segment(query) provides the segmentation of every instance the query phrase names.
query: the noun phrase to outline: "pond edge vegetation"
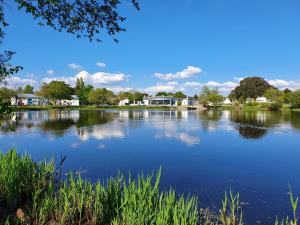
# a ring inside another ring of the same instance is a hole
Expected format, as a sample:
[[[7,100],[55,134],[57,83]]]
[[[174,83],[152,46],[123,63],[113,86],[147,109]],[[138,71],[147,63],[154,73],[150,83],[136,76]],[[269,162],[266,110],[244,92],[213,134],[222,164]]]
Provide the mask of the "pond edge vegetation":
[[[161,169],[154,175],[141,175],[134,179],[130,176],[126,179],[122,174],[109,178],[104,182],[93,183],[82,178],[79,172],[68,172],[65,176],[62,172],[62,165],[66,158],[62,157],[59,164],[55,164],[54,160],[34,162],[28,154],[20,155],[13,149],[5,153],[0,152],[0,224],[10,225],[15,224],[34,225],[49,224],[54,225],[72,224],[126,225],[147,224],[167,225],[171,224],[178,225],[244,225],[242,209],[240,205],[240,196],[232,192],[226,193],[218,212],[212,212],[207,209],[199,209],[197,197],[191,196],[178,195],[173,188],[166,191],[160,191],[159,186],[161,175]],[[294,197],[290,190],[290,197],[293,213],[292,219],[288,217],[283,220],[275,220],[274,225],[298,225],[298,219],[296,213],[299,199]]]

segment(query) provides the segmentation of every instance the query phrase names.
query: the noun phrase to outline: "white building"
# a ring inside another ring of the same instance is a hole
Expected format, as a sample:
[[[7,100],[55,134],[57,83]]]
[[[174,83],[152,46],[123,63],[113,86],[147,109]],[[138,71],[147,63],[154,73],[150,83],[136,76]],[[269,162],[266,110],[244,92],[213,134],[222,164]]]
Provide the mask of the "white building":
[[[18,106],[40,105],[48,105],[49,103],[48,99],[42,98],[33,94],[18,94],[18,95],[12,98],[11,99],[11,105]],[[80,103],[79,100],[78,96],[74,95],[72,95],[70,100],[60,100],[56,101],[57,106],[58,105],[69,106],[79,106]]]
[[[125,100],[121,100],[119,103],[119,106],[124,106],[129,105],[129,99],[123,99]]]
[[[228,98],[226,98],[223,103],[224,105],[228,105],[232,104],[231,100]]]
[[[56,102],[60,105],[67,106],[79,106],[80,104],[79,97],[76,95],[71,95],[71,99],[69,100],[67,99],[59,100]]]
[[[178,104],[178,99],[173,97],[165,96],[145,96],[143,99],[144,105],[153,106],[177,106]]]
[[[38,105],[44,104],[43,103],[42,98],[33,94],[19,94],[16,96],[11,98],[11,105],[18,106]]]
[[[188,97],[183,99],[182,100],[181,105],[184,106],[191,106],[196,105],[198,101],[197,100],[193,98]]]
[[[258,99],[257,97],[255,101],[259,103],[269,103],[269,100],[265,97],[258,97]]]

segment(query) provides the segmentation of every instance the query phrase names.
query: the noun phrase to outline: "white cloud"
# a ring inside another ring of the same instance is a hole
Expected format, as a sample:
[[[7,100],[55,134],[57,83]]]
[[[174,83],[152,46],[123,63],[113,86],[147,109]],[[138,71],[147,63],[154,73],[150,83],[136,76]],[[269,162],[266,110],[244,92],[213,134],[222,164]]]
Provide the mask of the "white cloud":
[[[102,62],[97,62],[96,65],[97,67],[104,68],[106,67],[106,64]]]
[[[48,83],[54,80],[60,80],[74,86],[76,83],[77,78],[83,78],[84,82],[96,86],[107,84],[116,83],[124,81],[128,78],[126,75],[122,73],[111,73],[99,72],[92,74],[91,74],[86,71],[82,71],[73,76],[67,77],[61,76],[63,77],[46,77],[41,81]]]
[[[81,70],[84,68],[82,66],[74,63],[70,63],[72,64],[68,64],[68,67],[75,70]]]
[[[54,74],[54,70],[50,69],[46,71],[48,75],[53,75]]]
[[[191,77],[202,72],[202,69],[198,67],[190,66],[189,66],[182,71],[174,73],[176,74],[170,73],[166,74],[160,73],[155,73],[154,76],[160,79],[165,80],[183,79],[186,79]]]
[[[283,89],[287,88],[292,90],[296,90],[300,89],[300,80],[289,80],[291,81],[280,79],[275,79],[273,80],[267,80],[270,84],[279,89]]]
[[[199,90],[204,86],[206,86],[210,88],[217,89],[222,93],[227,93],[234,89],[235,87],[239,85],[239,83],[230,81],[225,82],[221,83],[214,81],[210,81],[205,83],[193,82],[187,82],[183,84],[183,86],[191,88],[198,90],[199,88]]]
[[[160,83],[155,85],[156,86],[151,86],[144,89],[143,90],[144,92],[154,94],[158,92],[169,92],[184,91],[185,89],[184,87],[180,87],[180,85],[176,82],[169,82],[165,84]]]
[[[16,76],[12,76],[10,77],[5,80],[6,84],[5,86],[8,88],[16,88],[22,86],[20,87],[24,87],[26,85],[36,86],[37,83],[35,79],[23,78]]]
[[[114,86],[110,87],[107,87],[107,89],[113,91],[115,93],[124,92],[128,92],[134,90],[132,88],[128,87]]]

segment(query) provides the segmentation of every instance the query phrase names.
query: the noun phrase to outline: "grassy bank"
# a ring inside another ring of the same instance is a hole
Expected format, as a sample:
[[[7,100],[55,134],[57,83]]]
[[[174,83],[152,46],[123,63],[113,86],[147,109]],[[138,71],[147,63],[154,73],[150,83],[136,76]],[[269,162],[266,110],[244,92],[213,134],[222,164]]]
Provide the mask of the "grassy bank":
[[[11,107],[17,111],[32,110],[32,111],[37,110],[35,111],[42,110],[106,110],[110,109],[121,110],[148,110],[146,109],[155,110],[176,110],[176,107],[158,106],[114,106],[116,105],[108,106],[100,106],[89,105],[85,106],[23,106]]]
[[[61,173],[61,167],[63,160],[57,167],[53,161],[35,163],[28,155],[19,156],[14,149],[5,154],[0,153],[0,224],[10,225],[15,224],[41,225],[45,224],[52,225],[65,224],[72,225],[76,224],[107,225],[191,225],[242,225],[243,221],[239,199],[239,195],[225,194],[221,209],[213,214],[206,210],[198,208],[197,198],[193,196],[186,197],[177,195],[173,189],[163,192],[159,190],[159,186],[161,171],[157,172],[156,176],[140,176],[134,180],[130,178],[126,180],[121,174],[113,178],[109,178],[105,184],[100,182],[94,183],[84,180],[80,176],[70,172],[66,176]],[[282,223],[276,222],[275,224],[297,225],[296,213],[293,219],[287,219]],[[296,211],[298,201],[291,196],[294,212]]]

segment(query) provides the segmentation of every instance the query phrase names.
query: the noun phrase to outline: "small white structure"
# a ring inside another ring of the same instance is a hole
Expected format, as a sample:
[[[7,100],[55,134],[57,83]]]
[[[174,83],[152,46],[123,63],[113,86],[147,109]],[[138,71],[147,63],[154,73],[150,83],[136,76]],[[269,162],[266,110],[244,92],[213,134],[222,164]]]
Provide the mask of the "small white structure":
[[[57,102],[61,105],[66,106],[79,106],[80,104],[79,97],[76,95],[71,95],[71,99],[70,100],[66,99],[60,100]]]
[[[197,104],[197,100],[193,98],[189,97],[182,99],[181,105],[184,106],[192,106]]]
[[[18,94],[18,95],[12,98],[11,99],[11,105],[18,106],[38,105],[42,104],[42,98],[33,94]]]
[[[144,105],[155,106],[177,106],[178,104],[178,99],[173,97],[165,96],[145,96],[143,99]]]
[[[228,105],[232,104],[231,100],[228,98],[226,98],[223,103],[224,105]]]
[[[125,100],[121,100],[118,105],[120,106],[124,106],[129,105],[129,99],[123,99]]]
[[[269,100],[265,97],[258,97],[258,99],[257,97],[255,101],[258,103],[269,103]]]

